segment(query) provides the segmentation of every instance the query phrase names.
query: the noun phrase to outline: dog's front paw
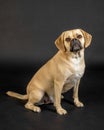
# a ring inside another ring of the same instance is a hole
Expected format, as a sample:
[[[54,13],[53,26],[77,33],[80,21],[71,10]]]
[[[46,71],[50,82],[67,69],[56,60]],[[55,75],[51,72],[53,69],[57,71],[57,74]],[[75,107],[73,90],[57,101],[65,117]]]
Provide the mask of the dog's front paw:
[[[65,109],[61,108],[57,108],[57,113],[61,115],[63,115],[67,114],[67,111]]]
[[[75,106],[80,107],[84,107],[84,104],[78,100],[74,100],[74,102]]]

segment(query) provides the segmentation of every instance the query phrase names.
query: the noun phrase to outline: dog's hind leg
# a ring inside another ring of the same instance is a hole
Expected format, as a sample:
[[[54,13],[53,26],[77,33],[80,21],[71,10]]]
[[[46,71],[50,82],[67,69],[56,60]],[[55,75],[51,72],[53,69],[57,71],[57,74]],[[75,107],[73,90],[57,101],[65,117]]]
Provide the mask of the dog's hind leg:
[[[36,106],[35,104],[39,102],[42,98],[44,94],[44,92],[37,90],[35,90],[31,92],[30,91],[28,101],[25,105],[25,108],[29,109],[35,112],[41,112],[41,111],[40,107]]]

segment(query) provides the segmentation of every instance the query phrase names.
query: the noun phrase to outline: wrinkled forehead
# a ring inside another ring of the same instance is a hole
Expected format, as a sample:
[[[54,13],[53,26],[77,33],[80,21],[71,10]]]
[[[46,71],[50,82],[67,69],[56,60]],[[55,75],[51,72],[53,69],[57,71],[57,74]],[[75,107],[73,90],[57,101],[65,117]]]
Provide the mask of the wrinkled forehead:
[[[63,32],[65,33],[65,37],[74,37],[80,34],[81,35],[83,35],[81,31],[79,30],[81,29],[73,29],[75,30],[70,30]]]

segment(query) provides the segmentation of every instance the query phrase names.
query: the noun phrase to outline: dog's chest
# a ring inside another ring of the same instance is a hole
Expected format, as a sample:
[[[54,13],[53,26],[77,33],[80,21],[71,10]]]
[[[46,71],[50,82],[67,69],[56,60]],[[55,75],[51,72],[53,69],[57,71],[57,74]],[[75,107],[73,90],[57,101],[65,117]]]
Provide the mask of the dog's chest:
[[[80,79],[81,79],[81,78],[83,74],[81,73],[74,73],[76,74],[72,74],[68,77],[67,78],[65,82],[65,84],[68,83],[74,84],[75,83]]]
[[[70,74],[69,72],[69,78],[70,76],[71,75],[71,77],[77,79],[82,77],[84,70],[84,66],[85,68],[84,61],[83,63],[81,57],[77,57],[79,58],[71,58],[70,66],[69,71],[70,72],[72,73]]]
[[[66,76],[65,85],[68,84],[72,86],[76,84],[78,80],[80,80],[84,73],[84,64],[83,66],[80,62],[80,58],[76,59],[77,58],[73,58],[71,64],[72,62],[71,67],[71,71],[70,69],[66,72]]]
[[[76,70],[76,71],[80,71],[79,70],[81,66],[80,61],[81,63],[81,58],[79,57],[77,58],[71,58],[72,68]]]

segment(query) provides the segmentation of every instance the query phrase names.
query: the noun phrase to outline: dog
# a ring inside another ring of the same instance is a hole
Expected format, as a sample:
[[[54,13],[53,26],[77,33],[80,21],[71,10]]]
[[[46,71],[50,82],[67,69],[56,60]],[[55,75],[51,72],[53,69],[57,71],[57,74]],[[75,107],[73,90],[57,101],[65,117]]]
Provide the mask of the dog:
[[[63,107],[62,109],[61,103],[62,93],[64,93],[73,88],[73,94],[74,104],[78,107],[82,107],[84,106],[82,102],[80,100],[79,102],[78,94],[78,90],[80,82],[81,79],[84,73],[85,69],[84,51],[91,43],[92,38],[91,34],[88,33],[81,29],[75,29],[71,30],[65,31],[56,39],[55,44],[58,49],[58,52],[44,65],[39,69],[28,84],[27,87],[27,94],[23,95],[10,91],[7,92],[8,95],[22,100],[28,100],[26,104],[25,103],[25,108],[29,109],[35,112],[41,112],[40,106],[36,104],[40,102],[42,102],[41,101],[43,97],[45,102],[44,98],[46,94],[47,96],[45,97],[48,97],[55,107],[58,114],[63,115],[67,113],[67,112]]]

